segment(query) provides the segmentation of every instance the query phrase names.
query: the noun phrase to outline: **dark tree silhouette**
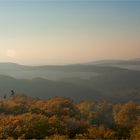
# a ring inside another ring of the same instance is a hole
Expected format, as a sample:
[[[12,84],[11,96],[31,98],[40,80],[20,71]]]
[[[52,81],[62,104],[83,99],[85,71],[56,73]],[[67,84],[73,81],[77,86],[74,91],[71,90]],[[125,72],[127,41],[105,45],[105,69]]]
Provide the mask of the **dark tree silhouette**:
[[[7,97],[7,95],[5,93],[3,97],[5,100]]]
[[[14,96],[15,94],[14,90],[11,90],[11,96]]]

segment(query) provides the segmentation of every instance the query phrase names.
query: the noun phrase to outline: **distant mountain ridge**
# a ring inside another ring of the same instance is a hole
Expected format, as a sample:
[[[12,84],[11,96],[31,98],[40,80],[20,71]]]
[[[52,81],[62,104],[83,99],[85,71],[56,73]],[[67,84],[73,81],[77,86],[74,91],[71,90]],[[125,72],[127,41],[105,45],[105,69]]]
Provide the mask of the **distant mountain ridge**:
[[[116,59],[112,60],[114,59],[103,60],[93,61],[85,63],[74,64],[60,65],[40,65],[36,66],[32,65],[23,65],[15,63],[9,62],[0,62],[0,69],[2,68],[4,69],[9,68],[11,69],[16,68],[14,69],[18,68],[20,69],[21,68],[31,69],[40,68],[46,68],[50,67],[54,68],[55,67],[66,66],[81,65],[103,65],[101,66],[105,65],[103,66],[107,65],[105,66],[110,65],[140,65],[140,58],[135,58],[137,59],[124,60],[118,59]]]
[[[134,59],[130,60],[104,60],[89,62],[82,65],[90,65],[105,66],[110,66],[124,68],[132,70],[139,70],[140,72],[140,59]]]
[[[114,65],[119,64],[124,65],[129,64],[136,65],[134,64],[140,65],[140,58],[136,58],[138,59],[124,60],[118,60],[120,59],[116,60],[118,59],[111,60],[113,59],[105,60],[101,60],[89,62],[88,62],[84,64],[89,64],[90,66],[90,64],[94,65],[92,64],[97,65]]]

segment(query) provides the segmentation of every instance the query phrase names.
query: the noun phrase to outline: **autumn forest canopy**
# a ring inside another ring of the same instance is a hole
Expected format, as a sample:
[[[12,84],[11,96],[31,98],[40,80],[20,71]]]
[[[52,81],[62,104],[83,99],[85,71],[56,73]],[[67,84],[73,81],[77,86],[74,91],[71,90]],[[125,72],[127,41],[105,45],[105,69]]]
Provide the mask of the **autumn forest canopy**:
[[[91,101],[85,100],[78,102],[74,102],[72,99],[63,97],[54,97],[49,99],[45,99],[33,98],[28,96],[22,95],[12,95],[9,98],[0,100],[0,139],[59,139],[63,140],[64,139],[130,139],[134,139],[138,140],[140,136],[140,104],[133,101],[129,101],[124,103],[113,103],[105,101]]]

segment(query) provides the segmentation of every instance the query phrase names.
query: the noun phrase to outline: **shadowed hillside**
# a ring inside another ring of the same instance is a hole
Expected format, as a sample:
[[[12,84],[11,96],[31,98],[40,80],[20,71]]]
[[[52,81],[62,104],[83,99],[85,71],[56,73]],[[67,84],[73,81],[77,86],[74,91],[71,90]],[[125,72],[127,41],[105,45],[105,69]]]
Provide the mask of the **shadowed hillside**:
[[[23,80],[15,79],[11,77],[7,76],[2,76],[1,74],[0,79],[0,88],[1,96],[2,98],[4,94],[9,93],[10,90],[13,89],[17,92],[20,93],[29,93],[27,94],[36,97],[45,98],[49,98],[55,96],[64,96],[74,98],[77,100],[84,99],[90,99],[94,97],[96,100],[100,99],[99,93],[93,89],[91,88],[83,87],[78,85],[70,84],[72,83],[56,82],[45,79],[40,78],[36,78],[31,80]],[[88,97],[87,95],[88,93]]]

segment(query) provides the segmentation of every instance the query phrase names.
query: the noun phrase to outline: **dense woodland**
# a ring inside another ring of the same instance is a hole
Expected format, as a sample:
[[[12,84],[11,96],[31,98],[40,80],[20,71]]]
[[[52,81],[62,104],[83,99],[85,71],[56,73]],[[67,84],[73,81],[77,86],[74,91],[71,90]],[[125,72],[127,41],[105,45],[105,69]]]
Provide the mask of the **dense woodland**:
[[[134,140],[140,139],[140,104],[133,101],[129,101],[125,103],[112,103],[105,101],[86,101],[74,102],[72,99],[63,97],[56,97],[49,99],[44,99],[34,98],[23,95],[12,95],[11,97],[0,100],[0,139],[55,139],[59,140],[68,139],[136,139]]]

